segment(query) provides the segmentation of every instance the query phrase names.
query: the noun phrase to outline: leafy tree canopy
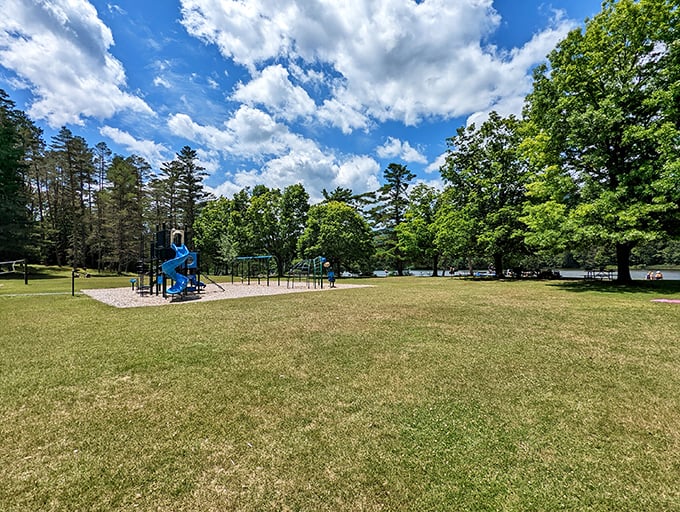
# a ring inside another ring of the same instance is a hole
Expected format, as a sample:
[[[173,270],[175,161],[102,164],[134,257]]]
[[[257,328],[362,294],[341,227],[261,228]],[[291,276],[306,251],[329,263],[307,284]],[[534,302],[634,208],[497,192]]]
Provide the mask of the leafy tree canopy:
[[[502,275],[505,258],[523,252],[523,226],[520,221],[529,174],[527,166],[519,151],[521,136],[519,130],[520,122],[513,116],[502,118],[493,111],[487,120],[478,129],[474,124],[458,130],[456,136],[448,140],[449,148],[445,163],[441,170],[442,176],[449,185],[442,199],[442,206],[438,221],[440,231],[438,243],[443,250],[466,251],[455,255],[468,257],[481,256],[492,258],[498,275]]]
[[[416,262],[427,261],[435,277],[437,274],[441,252],[436,243],[437,226],[435,222],[439,201],[439,192],[433,187],[420,183],[415,185],[410,194],[408,207],[405,213],[404,220],[396,227],[400,246],[404,254]]]
[[[312,258],[321,255],[327,257],[338,273],[342,268],[360,268],[366,271],[366,265],[373,252],[372,232],[364,218],[350,206],[341,202],[332,201],[312,206],[309,210],[306,228],[299,241],[299,253],[306,258]]]
[[[680,78],[679,10],[676,0],[611,0],[604,3],[602,12],[586,22],[585,29],[572,31],[549,56],[550,66],[542,66],[535,71],[534,91],[529,95],[525,114],[529,121],[527,149],[539,172],[539,179],[529,190],[537,205],[527,209],[527,223],[533,231],[544,235],[532,235],[531,241],[544,246],[566,236],[570,243],[611,245],[616,248],[619,281],[630,282],[629,261],[631,249],[637,244],[659,238],[678,226],[678,187],[680,172],[677,158],[680,138]],[[555,229],[556,220],[564,217],[566,230]]]

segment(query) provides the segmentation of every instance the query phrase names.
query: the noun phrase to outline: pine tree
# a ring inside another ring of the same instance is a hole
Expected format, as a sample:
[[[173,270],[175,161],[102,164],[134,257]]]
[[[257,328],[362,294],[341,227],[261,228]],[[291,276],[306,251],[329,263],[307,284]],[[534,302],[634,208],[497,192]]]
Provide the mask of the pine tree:
[[[94,163],[96,175],[96,190],[94,194],[94,223],[90,245],[96,259],[97,265],[97,270],[101,273],[103,262],[102,262],[105,249],[105,238],[103,230],[105,218],[104,205],[105,200],[103,192],[107,182],[107,176],[108,170],[111,164],[111,158],[112,152],[104,142],[100,142],[95,146],[94,155]]]
[[[25,155],[19,131],[19,121],[21,117],[14,104],[8,97],[4,91],[0,90],[0,254],[2,259],[17,258],[23,255],[28,244],[29,224],[28,207],[29,203],[25,179],[26,167],[24,159]]]
[[[394,265],[399,276],[403,275],[405,257],[400,247],[396,228],[404,219],[404,215],[409,203],[407,191],[410,181],[416,177],[405,165],[390,163],[384,173],[385,184],[377,191],[377,205],[370,210],[374,223],[374,227],[378,232],[378,248],[379,256],[388,264]]]
[[[201,209],[209,198],[209,194],[203,188],[203,180],[207,175],[205,168],[198,165],[197,160],[198,159],[196,151],[185,145],[177,156],[176,163],[179,171],[177,187],[178,195],[178,208],[181,213],[181,220],[185,230],[185,244],[193,247],[194,229],[194,224]]]
[[[86,265],[87,245],[88,234],[91,229],[91,219],[86,206],[89,201],[88,192],[94,173],[93,154],[84,138],[75,135],[68,129],[63,126],[59,133],[53,138],[50,151],[52,164],[54,165],[53,184],[53,202],[58,208],[53,219],[59,238],[57,245],[57,261],[61,263],[66,258],[70,266],[74,268]]]
[[[142,243],[145,232],[143,214],[145,202],[142,197],[144,177],[149,167],[145,160],[135,155],[126,158],[116,155],[113,159],[107,173],[107,180],[109,184],[105,189],[103,197],[107,205],[105,209],[107,243],[110,248],[109,259],[118,272],[128,271],[143,255],[143,247]]]

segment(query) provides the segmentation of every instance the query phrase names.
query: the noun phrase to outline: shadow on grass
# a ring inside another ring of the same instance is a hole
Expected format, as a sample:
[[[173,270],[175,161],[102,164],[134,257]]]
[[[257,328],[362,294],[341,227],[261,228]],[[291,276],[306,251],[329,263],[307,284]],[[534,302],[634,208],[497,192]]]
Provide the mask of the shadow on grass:
[[[466,276],[456,278],[460,279],[478,282],[501,282],[509,284],[513,283],[540,282],[544,283],[548,286],[555,287],[567,291],[576,293],[591,292],[597,292],[613,294],[640,293],[658,296],[661,295],[667,295],[680,294],[680,280],[666,280],[656,281],[636,280],[629,284],[621,284],[614,281],[586,280],[578,278],[546,279],[527,278],[523,279],[504,279],[482,278]]]
[[[638,294],[643,293],[647,293],[651,295],[668,294],[680,294],[680,281],[675,280],[657,281],[634,281],[629,284],[620,284],[615,281],[588,281],[580,279],[576,280],[562,281],[549,284],[566,291],[575,292],[596,292],[617,294],[634,293]]]
[[[33,267],[29,265],[28,270],[28,276],[29,280],[42,280],[71,278],[71,268],[67,267],[47,266]],[[104,272],[98,273],[96,270],[92,271],[83,271],[81,268],[78,272],[78,278],[86,278],[85,274],[89,273],[89,277],[86,279],[97,278],[125,277],[129,274],[117,274],[114,272]],[[23,273],[10,275],[23,279]]]

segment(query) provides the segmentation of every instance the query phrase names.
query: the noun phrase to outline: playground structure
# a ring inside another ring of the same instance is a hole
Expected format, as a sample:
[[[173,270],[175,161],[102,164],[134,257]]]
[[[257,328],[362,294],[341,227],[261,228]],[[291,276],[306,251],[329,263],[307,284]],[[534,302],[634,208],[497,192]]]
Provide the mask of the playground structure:
[[[205,285],[200,279],[199,256],[197,252],[189,251],[184,242],[184,231],[179,229],[171,229],[169,238],[170,244],[169,249],[175,252],[174,257],[165,260],[161,265],[161,271],[157,279],[157,290],[160,284],[164,298],[168,295],[185,297],[189,294],[199,294]],[[166,256],[170,255],[167,246],[168,237],[166,232],[160,241],[165,241],[165,247],[159,246],[159,236],[157,232],[156,241],[156,252],[162,252]],[[167,279],[171,280],[171,286],[167,286]]]
[[[278,266],[276,258],[271,255],[262,255],[258,256],[247,256],[237,257],[232,266],[231,279],[233,284],[236,278],[240,278],[241,284],[250,285],[254,280],[259,285],[265,283],[269,287],[275,274],[277,286],[281,286],[282,277],[286,280],[286,287],[291,288],[303,284],[309,288],[323,288],[323,278],[325,257],[320,256],[310,259],[301,260],[292,266],[283,276],[278,275]]]
[[[189,294],[198,295],[206,285],[200,279],[199,254],[189,250],[184,243],[184,231],[180,229],[168,230],[164,224],[161,229],[157,229],[149,254],[150,258],[146,262],[144,256],[146,252],[142,242],[141,255],[137,268],[137,278],[130,280],[132,289],[139,294],[161,295],[165,298],[172,296],[184,298]]]
[[[271,255],[262,255],[260,256],[247,256],[237,257],[232,265],[231,280],[233,285],[236,276],[240,277],[241,283],[251,285],[251,280],[257,280],[258,286],[264,280],[269,287],[270,283],[270,279],[272,275],[276,275],[277,281],[277,285],[280,285],[281,276],[278,275],[278,267],[276,258]]]
[[[161,230],[158,227],[151,243],[145,242],[144,237],[140,243],[140,258],[137,265],[137,276],[130,279],[131,289],[140,296],[155,296],[184,298],[191,294],[197,297],[207,285],[200,280],[202,276],[224,292],[225,288],[205,274],[201,276],[199,262],[199,253],[190,251],[184,243],[184,231],[180,229],[169,229],[163,224]],[[260,285],[270,286],[274,280],[279,287],[285,278],[287,289],[302,285],[308,288],[323,288],[324,272],[329,265],[325,257],[320,256],[296,262],[287,272],[280,274],[278,262],[275,256],[270,255],[236,257],[231,266],[231,279],[232,285],[238,277],[242,284],[250,285],[255,281]],[[28,284],[28,265],[25,259],[0,262],[0,275],[23,273],[25,284]],[[71,294],[75,296],[75,278],[79,276],[75,268],[71,273]]]
[[[164,224],[161,229],[157,229],[149,254],[150,258],[145,261],[144,256],[145,252],[143,244],[136,279],[131,279],[131,288],[141,295],[147,294],[156,296],[185,298],[190,294],[196,296],[204,290],[206,285],[201,280],[199,261],[199,253],[190,251],[184,243],[184,231],[180,229],[167,229]],[[281,276],[278,271],[279,267],[276,257],[272,255],[238,256],[231,265],[231,281],[233,285],[237,278],[243,284],[249,285],[256,281],[258,285],[271,286],[274,279],[278,287],[284,278],[288,289],[303,284],[309,288],[323,288],[324,269],[325,257],[320,256],[299,261]],[[202,276],[224,291],[223,287],[205,274]]]
[[[294,287],[296,282],[300,285],[304,280],[305,286],[314,288],[318,287],[323,288],[324,263],[326,263],[326,258],[322,256],[318,256],[314,258],[302,260],[294,265],[288,272],[287,277],[287,287]]]

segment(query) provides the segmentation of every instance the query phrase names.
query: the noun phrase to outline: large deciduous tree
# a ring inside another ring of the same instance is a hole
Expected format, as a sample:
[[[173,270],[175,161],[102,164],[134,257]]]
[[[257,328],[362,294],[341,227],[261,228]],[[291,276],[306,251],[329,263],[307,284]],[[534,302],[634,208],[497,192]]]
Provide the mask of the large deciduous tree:
[[[504,119],[495,112],[491,112],[489,119],[478,128],[473,124],[467,127],[459,128],[455,137],[448,139],[449,149],[441,173],[448,186],[442,200],[442,206],[438,219],[440,248],[461,251],[455,256],[488,257],[492,259],[498,276],[502,276],[505,262],[508,257],[520,254],[524,250],[523,237],[524,226],[520,221],[529,173],[526,165],[519,152],[521,137],[519,133],[520,122],[513,116]]]
[[[281,207],[280,230],[284,239],[283,247],[283,251],[285,258],[284,264],[288,266],[291,264],[297,252],[298,241],[304,230],[306,225],[309,206],[309,195],[302,184],[295,184],[285,188],[281,200]]]
[[[538,165],[539,179],[530,189],[537,204],[527,210],[527,222],[534,232],[548,231],[548,236],[533,235],[533,242],[547,244],[568,235],[570,243],[609,245],[616,254],[619,282],[631,281],[629,266],[631,249],[637,244],[659,238],[678,227],[678,200],[680,177],[678,158],[680,142],[680,11],[677,0],[609,0],[604,3],[602,11],[585,24],[585,28],[572,31],[549,56],[549,65],[538,68],[535,73],[533,92],[529,95],[525,112],[531,137],[527,143]],[[559,229],[560,220],[568,229]]]
[[[309,207],[307,193],[302,185],[298,184],[284,188],[283,194],[279,189],[269,189],[264,186],[258,186],[254,188],[247,214],[247,218],[255,244],[263,251],[276,257],[279,275],[283,274],[284,269],[289,267],[296,253],[298,239],[305,227],[307,211]]]
[[[230,232],[232,227],[231,219],[233,207],[231,201],[223,196],[208,202],[201,211],[194,225],[195,231],[195,246],[201,253],[201,262],[205,264],[207,268],[212,268],[215,273],[221,273],[230,268],[233,260],[238,254],[237,248],[230,242],[232,238]]]
[[[338,274],[343,268],[357,268],[366,270],[369,258],[373,255],[373,243],[371,230],[367,222],[354,208],[343,202],[332,201],[312,206],[309,210],[306,228],[299,241],[299,252],[303,257],[310,258],[318,256],[326,256]]]
[[[425,258],[431,266],[433,278],[437,276],[441,251],[436,242],[437,229],[436,218],[440,195],[436,189],[422,183],[415,185],[410,194],[410,200],[403,221],[396,227],[400,245],[404,253],[415,261]]]

